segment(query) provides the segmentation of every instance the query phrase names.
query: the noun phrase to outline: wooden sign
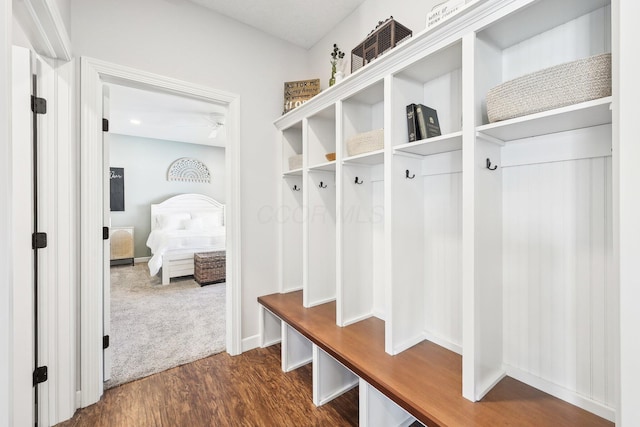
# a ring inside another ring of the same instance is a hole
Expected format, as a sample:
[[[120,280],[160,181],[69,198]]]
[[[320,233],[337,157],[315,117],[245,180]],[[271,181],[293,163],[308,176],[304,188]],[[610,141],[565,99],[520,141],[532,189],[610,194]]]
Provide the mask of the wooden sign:
[[[283,114],[284,114],[303,104],[320,92],[320,79],[313,79],[309,80],[306,80],[290,82],[284,82],[284,109]]]

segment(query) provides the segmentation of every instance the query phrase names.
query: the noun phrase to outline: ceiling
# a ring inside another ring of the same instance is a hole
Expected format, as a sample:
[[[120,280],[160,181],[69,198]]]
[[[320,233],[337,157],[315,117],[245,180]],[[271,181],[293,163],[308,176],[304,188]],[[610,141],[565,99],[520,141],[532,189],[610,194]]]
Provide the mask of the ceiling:
[[[226,143],[225,129],[224,125],[226,112],[225,108],[221,106],[165,93],[154,92],[110,84],[110,132],[115,133],[157,139],[224,147]],[[186,0],[207,8],[298,46],[309,49],[354,10],[366,0],[215,0]],[[216,136],[211,139],[212,129],[218,128]]]
[[[309,49],[361,4],[366,0],[212,0],[189,0],[192,2],[239,21],[266,33],[304,48]]]
[[[224,147],[226,143],[225,121],[226,113],[226,108],[215,104],[165,93],[156,92],[109,84],[109,129],[111,133],[122,134],[157,139]],[[215,127],[217,131],[215,137],[211,137]]]

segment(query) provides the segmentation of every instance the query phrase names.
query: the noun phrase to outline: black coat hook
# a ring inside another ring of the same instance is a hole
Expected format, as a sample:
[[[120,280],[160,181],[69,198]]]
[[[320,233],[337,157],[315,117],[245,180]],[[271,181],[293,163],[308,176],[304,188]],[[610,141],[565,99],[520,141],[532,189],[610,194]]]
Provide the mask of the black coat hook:
[[[406,174],[405,178],[408,179],[413,179],[415,178],[415,174],[412,174],[410,177],[410,172],[407,168],[406,173]]]
[[[322,182],[324,181],[321,181],[319,185],[319,188],[327,188],[327,185]]]
[[[299,191],[302,189],[300,188],[296,185],[295,185],[292,187],[293,191]]]
[[[491,167],[492,165],[491,160],[488,158],[486,158],[486,168],[490,170],[495,170],[497,169],[497,165],[495,165],[492,167]]]
[[[364,181],[360,180],[359,179],[356,175],[355,180],[355,184],[363,184],[363,182]]]

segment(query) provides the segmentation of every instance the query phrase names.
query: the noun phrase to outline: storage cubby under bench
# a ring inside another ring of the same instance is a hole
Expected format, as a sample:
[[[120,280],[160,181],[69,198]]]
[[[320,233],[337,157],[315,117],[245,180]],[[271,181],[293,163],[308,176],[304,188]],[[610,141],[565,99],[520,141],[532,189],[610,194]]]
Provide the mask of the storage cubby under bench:
[[[611,422],[509,377],[505,377],[480,401],[474,403],[462,397],[462,356],[426,340],[394,356],[385,353],[384,322],[374,316],[342,328],[336,325],[335,301],[309,308],[303,308],[301,291],[259,297],[258,301],[261,305],[312,342],[378,391],[401,407],[426,426],[497,426],[516,425],[521,427],[566,426],[614,426]]]

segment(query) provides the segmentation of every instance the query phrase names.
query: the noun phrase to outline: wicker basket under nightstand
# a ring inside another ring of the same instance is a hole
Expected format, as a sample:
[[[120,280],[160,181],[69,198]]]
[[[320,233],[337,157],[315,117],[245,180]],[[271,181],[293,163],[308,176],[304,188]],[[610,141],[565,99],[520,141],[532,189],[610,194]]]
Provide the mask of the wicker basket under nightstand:
[[[213,251],[215,252],[195,253],[194,256],[194,278],[201,286],[214,283],[224,282],[226,279],[226,251]]]

